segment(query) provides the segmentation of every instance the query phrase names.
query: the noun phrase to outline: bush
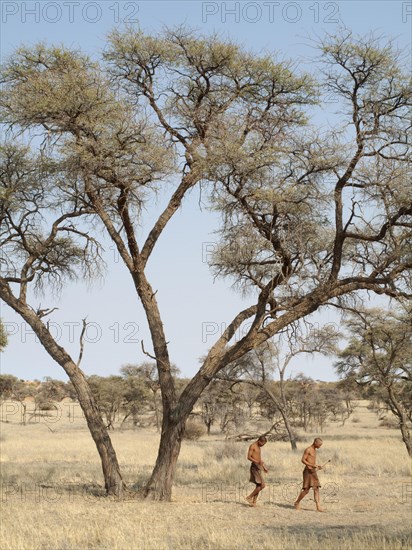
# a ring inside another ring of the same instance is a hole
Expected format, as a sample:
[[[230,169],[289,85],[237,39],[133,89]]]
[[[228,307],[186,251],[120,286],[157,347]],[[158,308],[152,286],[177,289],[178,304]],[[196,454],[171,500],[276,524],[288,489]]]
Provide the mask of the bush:
[[[57,406],[55,404],[48,400],[41,400],[40,402],[39,400],[37,406],[40,411],[53,411],[57,410]]]
[[[185,430],[182,438],[189,440],[197,440],[202,436],[206,434],[206,428],[203,424],[198,421],[189,419],[186,424]]]
[[[399,422],[395,419],[397,418],[389,417],[385,417],[381,419],[379,425],[381,427],[392,429],[398,429],[399,427]]]

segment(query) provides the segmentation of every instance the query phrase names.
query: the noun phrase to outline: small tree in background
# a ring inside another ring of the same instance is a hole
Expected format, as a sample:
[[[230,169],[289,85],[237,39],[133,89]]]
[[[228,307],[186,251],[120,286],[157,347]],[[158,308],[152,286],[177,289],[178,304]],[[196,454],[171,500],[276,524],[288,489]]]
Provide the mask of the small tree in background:
[[[132,418],[133,427],[137,426],[139,422],[139,415],[140,415],[146,412],[150,409],[152,402],[151,392],[147,387],[144,380],[137,376],[126,376],[122,373],[124,377],[123,402],[122,407],[124,415],[121,425],[122,428],[128,418]]]
[[[0,394],[1,400],[9,399],[18,402],[21,408],[21,424],[26,425],[28,412],[27,409],[27,398],[35,397],[37,392],[35,388],[14,376],[5,374],[6,375],[0,375]]]
[[[114,430],[115,428],[116,415],[119,416],[122,408],[126,387],[124,379],[120,376],[113,375],[106,377],[95,375],[91,375],[87,380],[100,411],[105,418],[107,428]]]
[[[405,310],[391,310],[387,311],[380,309],[353,311],[344,323],[350,335],[348,346],[339,353],[339,360],[336,364],[336,369],[339,375],[345,378],[355,379],[359,384],[372,386],[377,383],[381,390],[380,394],[395,417],[402,435],[402,439],[410,456],[412,456],[412,447],[410,433],[412,422],[412,319],[410,306]]]
[[[309,354],[320,353],[328,356],[335,351],[338,337],[334,326],[327,326],[321,329],[311,330],[304,336],[298,326],[293,326],[294,330],[287,330],[279,336],[276,342],[272,341],[266,343],[261,347],[250,352],[229,366],[220,376],[233,381],[237,380],[261,388],[272,402],[276,409],[280,413],[291,444],[292,450],[297,450],[296,436],[293,430],[290,418],[290,407],[287,399],[286,388],[288,382],[285,378],[287,368],[291,360],[301,354]],[[279,376],[279,384],[274,386],[273,381],[275,375]],[[317,417],[321,418],[320,408]]]
[[[160,386],[156,364],[153,362],[143,362],[143,363],[136,365],[129,364],[121,367],[120,371],[125,378],[130,384],[137,383],[141,383],[152,396],[151,402],[155,417],[155,423],[157,431],[160,432],[162,421],[162,403],[160,397]],[[174,379],[178,377],[179,370],[175,365],[171,365],[171,371]]]

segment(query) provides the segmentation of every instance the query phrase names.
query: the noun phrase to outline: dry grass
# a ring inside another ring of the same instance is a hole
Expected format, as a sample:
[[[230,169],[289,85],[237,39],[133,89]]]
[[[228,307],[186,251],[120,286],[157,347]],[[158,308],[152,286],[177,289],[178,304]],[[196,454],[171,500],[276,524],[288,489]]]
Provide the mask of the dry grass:
[[[291,453],[288,443],[268,443],[263,450],[265,461],[270,468],[268,483],[257,508],[250,508],[244,504],[244,497],[250,490],[246,457],[247,444],[226,442],[217,436],[205,437],[198,441],[184,441],[179,461],[173,503],[157,503],[132,500],[119,502],[102,496],[102,478],[98,456],[82,418],[64,416],[55,424],[42,419],[26,426],[19,425],[19,415],[4,417],[10,422],[1,422],[1,443],[2,518],[0,528],[2,550],[134,549],[157,550],[262,548],[267,549],[339,549],[346,550],[411,548],[410,521],[412,506],[412,484],[409,458],[397,431],[380,427],[376,416],[363,405],[355,411],[359,422],[327,426],[323,434],[324,444],[319,454],[320,463],[332,458],[332,462],[320,475],[322,483],[321,499],[328,512],[316,514],[310,494],[303,502],[303,512],[296,512],[291,506],[300,487],[301,473],[300,454],[315,434],[308,434],[297,455]],[[156,457],[158,435],[148,430],[112,432],[112,436],[126,481],[132,487],[139,487],[150,473]]]

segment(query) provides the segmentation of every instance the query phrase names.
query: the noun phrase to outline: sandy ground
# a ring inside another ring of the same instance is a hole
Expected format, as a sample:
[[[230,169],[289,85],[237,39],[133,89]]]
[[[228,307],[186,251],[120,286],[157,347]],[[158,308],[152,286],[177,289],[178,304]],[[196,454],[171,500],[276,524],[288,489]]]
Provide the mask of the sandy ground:
[[[301,453],[314,434],[306,434],[297,454],[291,452],[288,443],[268,443],[263,449],[265,461],[270,469],[266,487],[256,508],[249,507],[243,498],[254,488],[248,482],[247,443],[227,443],[218,434],[195,442],[184,442],[180,456],[172,503],[145,502],[133,498],[120,502],[101,496],[102,480],[98,456],[83,422],[61,422],[54,424],[52,432],[41,422],[25,426],[15,422],[1,423],[1,512],[0,533],[2,550],[142,549],[147,550],[203,549],[226,550],[249,548],[279,550],[336,549],[349,550],[411,548],[412,489],[411,464],[397,431],[380,428],[374,414],[359,407],[356,424],[328,425],[322,435],[324,442],[319,459],[321,463],[331,458],[332,462],[319,475],[322,484],[321,497],[326,513],[317,513],[311,492],[302,502],[302,511],[295,511],[293,503],[300,489],[302,466],[300,462]],[[139,487],[149,475],[156,457],[158,434],[149,430],[113,432],[112,437],[126,481],[130,487]]]

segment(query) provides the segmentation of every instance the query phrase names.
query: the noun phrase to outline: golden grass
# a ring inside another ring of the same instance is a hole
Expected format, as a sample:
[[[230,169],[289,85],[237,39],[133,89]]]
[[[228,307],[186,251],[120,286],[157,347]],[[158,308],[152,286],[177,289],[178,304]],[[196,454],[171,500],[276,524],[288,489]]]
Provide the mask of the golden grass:
[[[380,549],[390,550],[411,548],[410,521],[412,506],[412,484],[410,462],[398,431],[379,428],[376,416],[363,405],[355,411],[360,422],[347,421],[344,427],[334,424],[327,425],[322,435],[324,444],[318,455],[321,463],[331,458],[332,462],[320,473],[322,502],[327,510],[326,514],[315,513],[312,495],[306,496],[301,513],[294,510],[292,504],[300,487],[302,466],[300,462],[301,453],[317,434],[303,434],[298,454],[292,453],[288,443],[268,443],[263,449],[264,459],[270,469],[265,490],[257,508],[247,507],[243,498],[252,488],[248,481],[247,444],[229,442],[216,435],[195,442],[185,441],[182,446],[172,503],[143,502],[133,499],[121,502],[102,496],[102,476],[98,455],[81,416],[62,416],[59,422],[49,423],[43,418],[26,426],[20,425],[18,414],[1,423],[1,493],[2,503],[0,533],[2,550],[142,549],[146,550],[227,549],[253,548],[298,550],[303,549],[347,550]],[[138,487],[147,479],[156,458],[158,435],[151,430],[112,431],[112,437],[126,481],[131,487]]]

